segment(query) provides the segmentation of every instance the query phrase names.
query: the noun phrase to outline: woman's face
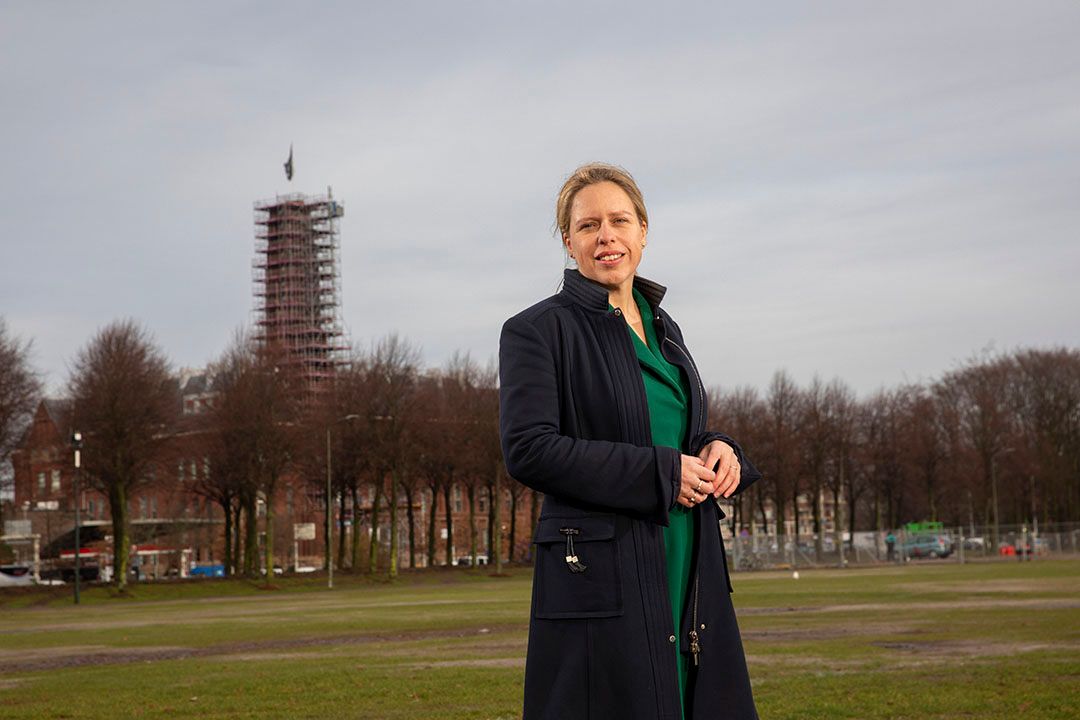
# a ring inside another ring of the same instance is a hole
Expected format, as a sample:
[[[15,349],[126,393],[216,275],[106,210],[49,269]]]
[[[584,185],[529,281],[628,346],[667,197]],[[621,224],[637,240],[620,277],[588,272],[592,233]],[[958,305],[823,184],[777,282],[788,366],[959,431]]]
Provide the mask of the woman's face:
[[[601,182],[584,187],[576,194],[571,207],[569,232],[563,239],[568,251],[583,275],[613,290],[623,288],[632,282],[642,255],[647,229],[640,221],[627,193],[613,182]]]

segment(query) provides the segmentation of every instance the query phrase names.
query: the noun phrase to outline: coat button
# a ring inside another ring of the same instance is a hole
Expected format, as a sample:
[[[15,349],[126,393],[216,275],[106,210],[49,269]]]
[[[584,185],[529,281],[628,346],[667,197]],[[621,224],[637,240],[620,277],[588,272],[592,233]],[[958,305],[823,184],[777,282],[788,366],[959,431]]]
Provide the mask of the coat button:
[[[676,639],[675,635],[670,635],[669,638],[669,643],[673,643],[677,640]]]
[[[617,308],[614,310],[614,314],[617,316],[621,316],[623,314],[622,313],[621,309]]]

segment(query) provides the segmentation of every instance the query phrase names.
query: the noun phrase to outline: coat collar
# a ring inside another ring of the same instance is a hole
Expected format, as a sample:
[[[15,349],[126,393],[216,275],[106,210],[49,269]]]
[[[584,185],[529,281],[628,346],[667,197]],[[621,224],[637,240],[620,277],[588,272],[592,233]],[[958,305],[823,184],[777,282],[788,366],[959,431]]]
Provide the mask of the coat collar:
[[[564,272],[564,280],[561,293],[587,308],[606,312],[608,308],[608,291],[600,284],[583,276],[577,269],[567,268]],[[655,312],[658,308],[666,292],[666,287],[640,276],[634,276],[633,285],[644,297]]]

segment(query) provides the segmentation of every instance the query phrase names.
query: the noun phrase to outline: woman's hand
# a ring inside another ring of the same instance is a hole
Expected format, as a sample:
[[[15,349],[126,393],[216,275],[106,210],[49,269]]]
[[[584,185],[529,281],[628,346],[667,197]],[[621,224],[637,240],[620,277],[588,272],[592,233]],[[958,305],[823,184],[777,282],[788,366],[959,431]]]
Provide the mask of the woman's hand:
[[[691,508],[715,492],[715,473],[707,467],[701,458],[688,455],[681,455],[681,481],[678,502],[686,507]]]
[[[731,446],[719,440],[714,440],[705,446],[701,451],[698,457],[702,462],[703,467],[715,471],[716,480],[713,494],[715,498],[729,497],[735,492],[739,485],[741,477],[741,469],[737,458]]]

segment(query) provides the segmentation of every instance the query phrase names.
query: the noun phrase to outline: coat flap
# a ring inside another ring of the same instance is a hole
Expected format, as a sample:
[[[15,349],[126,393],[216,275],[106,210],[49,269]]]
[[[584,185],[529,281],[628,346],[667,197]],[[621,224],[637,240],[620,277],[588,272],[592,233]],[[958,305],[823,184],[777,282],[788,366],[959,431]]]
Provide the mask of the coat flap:
[[[608,540],[615,538],[616,518],[614,514],[594,514],[594,515],[570,517],[543,517],[539,519],[533,543],[543,543],[561,541],[566,541],[567,537],[571,537],[574,543]]]

